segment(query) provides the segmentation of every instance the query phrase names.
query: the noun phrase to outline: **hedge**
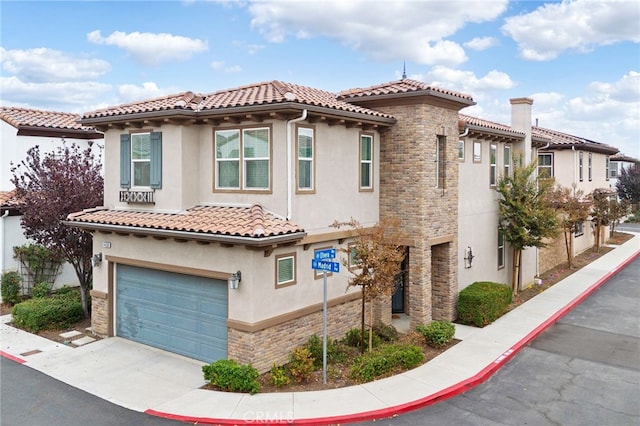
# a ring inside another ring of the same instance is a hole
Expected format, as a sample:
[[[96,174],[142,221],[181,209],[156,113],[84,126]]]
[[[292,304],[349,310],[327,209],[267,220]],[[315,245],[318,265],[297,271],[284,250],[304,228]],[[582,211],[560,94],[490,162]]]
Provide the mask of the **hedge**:
[[[462,324],[471,325],[479,327],[483,327],[491,323],[504,314],[512,300],[512,290],[508,285],[491,282],[475,282],[464,289],[459,293],[458,302],[458,321]]]

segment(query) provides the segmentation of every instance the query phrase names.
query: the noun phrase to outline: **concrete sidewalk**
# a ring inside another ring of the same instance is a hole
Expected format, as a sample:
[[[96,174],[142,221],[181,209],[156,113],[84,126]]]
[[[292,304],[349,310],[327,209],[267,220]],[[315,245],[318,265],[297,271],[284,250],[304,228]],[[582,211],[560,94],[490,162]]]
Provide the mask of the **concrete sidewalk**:
[[[640,254],[640,234],[635,234],[634,238],[598,259],[483,329],[456,325],[456,336],[461,342],[421,367],[392,377],[356,386],[331,390],[307,392],[289,392],[251,395],[220,392],[198,389],[205,384],[201,369],[204,363],[115,337],[101,340],[75,348],[56,343],[6,325],[11,316],[2,316],[0,354],[108,401],[135,410],[162,417],[202,424],[232,424],[255,423],[282,424],[326,424],[345,423],[387,417],[420,408],[461,393],[486,380],[521,349]]]

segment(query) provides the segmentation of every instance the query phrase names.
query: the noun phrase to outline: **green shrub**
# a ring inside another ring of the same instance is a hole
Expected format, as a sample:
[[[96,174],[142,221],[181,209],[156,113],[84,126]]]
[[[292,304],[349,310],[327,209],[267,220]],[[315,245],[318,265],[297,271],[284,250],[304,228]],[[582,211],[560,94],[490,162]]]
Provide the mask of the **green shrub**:
[[[260,387],[258,381],[259,374],[257,370],[249,364],[239,364],[233,360],[220,360],[204,366],[203,365],[202,370],[204,374],[204,379],[212,385],[226,391],[235,392],[241,392],[253,394],[257,393]]]
[[[353,328],[347,332],[344,342],[349,346],[359,348],[361,343],[361,328]],[[376,347],[380,345],[381,341],[380,337],[374,332],[372,338],[372,347]],[[365,347],[368,347],[369,337],[368,330],[365,330],[364,343]]]
[[[316,335],[312,335],[303,346],[309,350],[314,361],[314,367],[317,369],[321,368],[323,363],[323,342],[321,338]],[[339,362],[345,359],[344,354],[340,352],[338,345],[335,341],[328,338],[327,341],[327,363]]]
[[[1,294],[3,303],[7,304],[14,305],[20,302],[21,300],[20,294],[22,279],[19,273],[14,271],[10,271],[2,274],[1,283]]]
[[[400,344],[382,345],[378,350],[366,353],[357,357],[354,361],[350,369],[349,376],[353,379],[359,382],[368,382],[388,374],[397,368],[410,369],[420,365],[424,359],[424,355],[421,349],[414,345]]]
[[[35,298],[44,298],[50,295],[51,291],[51,285],[45,282],[40,282],[35,285],[32,290],[32,296]]]
[[[508,306],[512,300],[512,291],[510,287],[504,284],[489,282],[475,282],[461,291],[458,298],[458,321],[463,324],[483,327],[491,323],[505,313]]]
[[[425,340],[428,345],[436,348],[445,346],[451,342],[455,334],[455,327],[451,322],[443,321],[433,321],[428,325],[417,325],[416,330],[424,336]]]
[[[34,298],[15,305],[12,312],[15,325],[28,331],[35,332],[45,329],[62,329],[67,327],[83,318],[83,314],[82,305],[78,297],[66,296],[62,297]]]
[[[398,340],[398,332],[393,325],[387,325],[380,322],[374,326],[373,331],[382,341],[387,342],[394,342]]]
[[[315,370],[313,357],[308,349],[304,347],[298,347],[289,355],[289,363],[288,365],[290,374],[300,383],[307,381],[310,377],[312,372]]]
[[[277,387],[285,386],[290,383],[290,378],[285,367],[281,366],[278,366],[274,364],[269,373],[269,378],[271,384]]]

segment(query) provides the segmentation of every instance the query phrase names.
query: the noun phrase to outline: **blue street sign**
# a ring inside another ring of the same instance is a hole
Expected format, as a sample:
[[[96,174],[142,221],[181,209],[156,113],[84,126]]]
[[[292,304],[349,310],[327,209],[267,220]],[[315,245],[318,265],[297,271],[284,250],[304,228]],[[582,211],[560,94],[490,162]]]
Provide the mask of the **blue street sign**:
[[[315,256],[314,254],[315,259],[320,260],[325,260],[334,259],[336,256],[336,249],[331,249],[319,250],[315,252]]]
[[[316,259],[312,259],[312,269],[325,271],[330,272],[338,273],[340,268],[340,263],[336,262],[324,261]]]

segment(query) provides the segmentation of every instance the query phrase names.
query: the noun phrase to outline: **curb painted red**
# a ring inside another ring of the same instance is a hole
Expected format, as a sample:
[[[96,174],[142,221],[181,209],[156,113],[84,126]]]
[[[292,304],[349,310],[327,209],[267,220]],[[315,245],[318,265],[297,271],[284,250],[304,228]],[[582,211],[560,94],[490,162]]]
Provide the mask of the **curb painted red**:
[[[26,360],[24,360],[15,356],[10,354],[3,351],[0,351],[0,356],[4,358],[9,359],[20,364],[22,364],[26,362]]]
[[[521,350],[548,328],[578,305],[640,255],[640,249],[593,284],[582,293],[541,324],[490,364],[473,376],[438,392],[408,403],[382,409],[346,415],[308,419],[220,419],[185,416],[161,412],[151,409],[145,410],[146,414],[189,423],[208,425],[268,424],[273,426],[298,425],[331,425],[374,420],[392,417],[425,407],[461,394],[481,384],[487,380]]]

